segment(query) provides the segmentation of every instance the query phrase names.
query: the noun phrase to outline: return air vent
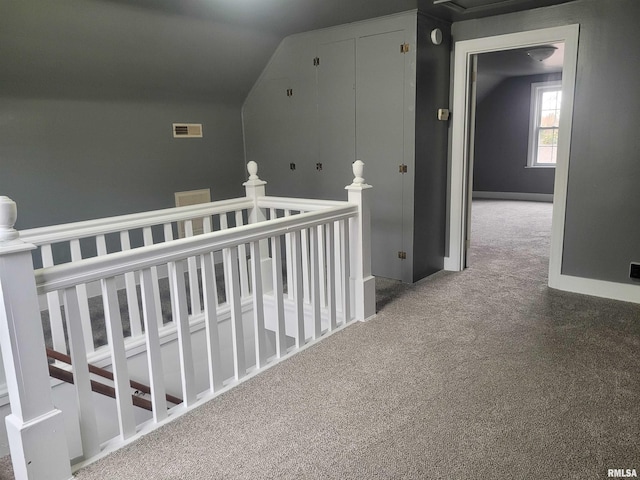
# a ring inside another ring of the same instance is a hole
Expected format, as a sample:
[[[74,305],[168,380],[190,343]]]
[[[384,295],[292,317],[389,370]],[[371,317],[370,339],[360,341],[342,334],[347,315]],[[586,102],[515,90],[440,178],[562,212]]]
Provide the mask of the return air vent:
[[[202,124],[195,124],[177,123],[173,123],[173,138],[203,138],[202,129]]]

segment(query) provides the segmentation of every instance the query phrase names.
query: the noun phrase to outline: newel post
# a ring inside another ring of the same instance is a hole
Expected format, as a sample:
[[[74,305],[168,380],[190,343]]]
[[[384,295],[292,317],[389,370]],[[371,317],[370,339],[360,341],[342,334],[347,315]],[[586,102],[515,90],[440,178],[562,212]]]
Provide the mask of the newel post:
[[[352,184],[346,187],[349,203],[357,204],[359,212],[358,217],[350,219],[350,250],[349,254],[351,282],[355,307],[355,319],[361,321],[369,320],[375,316],[375,278],[371,273],[371,224],[370,217],[371,185],[366,184],[363,177],[364,163],[357,159],[353,164],[354,179]]]
[[[4,195],[0,199],[0,345],[4,364],[11,409],[11,414],[5,418],[8,440],[16,479],[41,480],[66,480],[72,478],[67,441],[65,433],[62,412],[53,406],[44,339],[38,303],[31,252],[36,246],[20,241],[18,232],[13,228],[17,217],[16,203]]]
[[[250,161],[246,164],[249,175],[248,180],[242,184],[245,188],[246,196],[254,201],[254,206],[249,212],[248,224],[251,224],[266,221],[266,217],[265,213],[258,205],[259,198],[265,196],[265,186],[267,182],[260,179],[257,174],[258,170],[258,164],[254,161]],[[272,264],[269,255],[268,240],[260,240],[260,253],[262,272],[271,272]],[[272,291],[272,279],[271,275],[264,274],[262,283],[264,291],[268,292]]]

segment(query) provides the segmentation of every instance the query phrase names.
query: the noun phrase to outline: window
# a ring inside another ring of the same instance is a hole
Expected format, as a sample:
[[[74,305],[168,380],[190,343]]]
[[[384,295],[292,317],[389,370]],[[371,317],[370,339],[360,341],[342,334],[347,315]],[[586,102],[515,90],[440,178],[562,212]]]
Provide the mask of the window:
[[[560,114],[562,93],[561,88],[561,82],[551,82],[533,83],[531,87],[531,98],[530,121],[528,167],[555,167],[557,159],[557,150]]]

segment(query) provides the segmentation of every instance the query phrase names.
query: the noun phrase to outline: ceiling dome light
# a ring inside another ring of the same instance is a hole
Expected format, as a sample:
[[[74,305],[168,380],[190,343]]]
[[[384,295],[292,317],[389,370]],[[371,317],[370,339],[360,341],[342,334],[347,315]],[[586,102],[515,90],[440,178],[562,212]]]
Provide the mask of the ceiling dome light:
[[[543,46],[539,47],[532,48],[526,52],[531,58],[540,62],[547,59],[553,55],[557,49],[557,47],[551,46]]]

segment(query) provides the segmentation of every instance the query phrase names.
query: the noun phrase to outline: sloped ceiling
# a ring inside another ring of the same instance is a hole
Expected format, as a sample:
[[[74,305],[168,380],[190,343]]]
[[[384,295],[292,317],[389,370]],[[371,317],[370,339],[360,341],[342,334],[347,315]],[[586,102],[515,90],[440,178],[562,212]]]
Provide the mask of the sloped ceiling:
[[[208,101],[241,103],[280,41],[289,34],[366,19],[418,8],[428,14],[455,21],[567,1],[563,0],[500,0],[498,5],[460,12],[443,5],[434,5],[432,0],[54,0],[1,0],[0,5],[0,94],[8,96],[90,98],[101,98],[127,101],[152,99]],[[489,0],[459,0],[468,3]]]
[[[514,49],[480,54],[478,58],[477,102],[481,101],[495,88],[499,86],[501,82],[510,77],[518,77],[562,72],[564,57],[564,43],[553,44],[556,48],[555,53],[548,58],[541,61],[535,60],[527,54],[530,48]]]

